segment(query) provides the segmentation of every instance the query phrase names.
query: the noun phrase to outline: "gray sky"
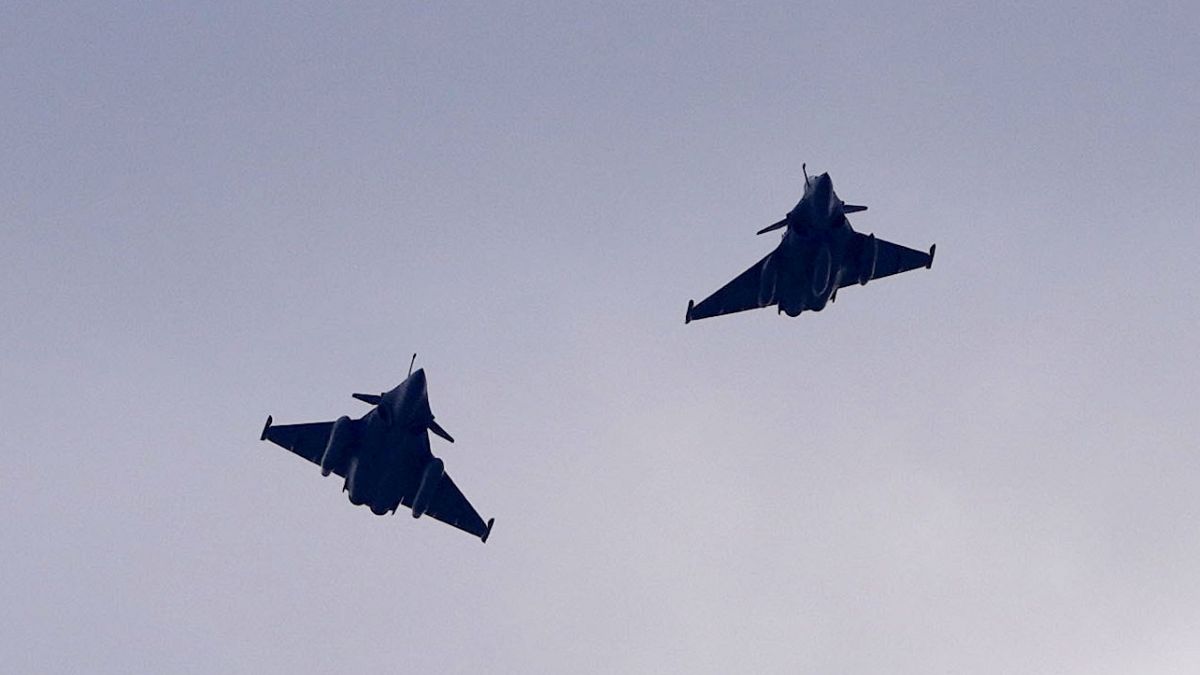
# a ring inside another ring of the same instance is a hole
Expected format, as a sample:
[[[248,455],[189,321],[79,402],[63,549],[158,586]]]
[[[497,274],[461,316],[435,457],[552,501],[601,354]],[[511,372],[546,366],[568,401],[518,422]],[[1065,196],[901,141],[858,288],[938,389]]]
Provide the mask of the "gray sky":
[[[0,414],[6,465],[0,516],[0,659],[15,672],[324,672],[367,668],[434,672],[1195,673],[1200,667],[1200,459],[1196,196],[1200,190],[1200,10],[1192,3],[925,5],[906,3],[596,5],[356,3],[352,11],[318,3],[16,4],[0,8]],[[433,443],[461,487],[496,528],[487,546],[436,521],[373,517],[305,462],[256,439],[267,412],[285,424],[364,412],[350,392],[387,390],[403,377],[413,350],[429,374],[433,409],[458,444]],[[788,320],[766,310],[685,325],[684,310],[760,258],[776,241],[752,233],[786,213],[801,193],[801,163],[830,172],[843,199],[870,205],[855,227],[919,249],[938,242],[936,267],[845,292],[828,311]]]

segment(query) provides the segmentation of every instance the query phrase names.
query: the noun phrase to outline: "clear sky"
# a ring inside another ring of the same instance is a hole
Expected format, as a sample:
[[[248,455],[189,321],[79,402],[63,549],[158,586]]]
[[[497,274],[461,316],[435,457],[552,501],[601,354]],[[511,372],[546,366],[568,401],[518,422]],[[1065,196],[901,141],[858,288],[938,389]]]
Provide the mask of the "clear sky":
[[[1200,388],[1197,195],[1200,191],[1200,10],[1195,3],[595,3],[353,3],[10,3],[0,6],[0,411],[5,466],[0,520],[0,661],[14,672],[331,672],[1194,673],[1200,671]],[[458,442],[433,446],[483,516],[498,518],[488,545],[434,521],[375,517],[347,502],[336,479],[257,437],[268,412],[284,424],[366,412],[349,394],[386,390],[403,379],[412,351],[428,372],[434,413]],[[760,258],[778,239],[753,233],[780,218],[801,195],[801,162],[831,174],[842,199],[871,206],[854,227],[918,249],[940,245],[935,267],[846,290],[826,312],[788,319],[766,310],[683,325],[684,310]]]

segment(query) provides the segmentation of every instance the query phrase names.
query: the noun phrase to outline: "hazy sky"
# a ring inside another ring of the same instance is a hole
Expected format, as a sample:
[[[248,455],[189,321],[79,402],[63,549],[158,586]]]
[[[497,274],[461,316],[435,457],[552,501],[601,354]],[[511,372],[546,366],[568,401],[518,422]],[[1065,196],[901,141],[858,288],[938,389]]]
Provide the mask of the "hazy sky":
[[[7,2],[0,9],[0,411],[6,465],[0,527],[0,661],[14,672],[335,672],[1194,673],[1200,671],[1200,323],[1197,200],[1200,189],[1200,11],[1195,3],[802,4],[353,3],[85,3]],[[430,519],[378,518],[348,504],[337,480],[257,437],[267,413],[286,424],[366,412],[349,394],[386,390],[403,379],[412,351],[428,372],[433,410],[458,443],[433,445],[470,500],[497,525],[487,545]],[[778,239],[753,233],[782,216],[801,195],[801,162],[832,175],[840,197],[871,206],[854,227],[918,249],[939,244],[936,266],[845,291],[827,311],[789,319],[766,310],[683,325],[684,310],[760,258]]]

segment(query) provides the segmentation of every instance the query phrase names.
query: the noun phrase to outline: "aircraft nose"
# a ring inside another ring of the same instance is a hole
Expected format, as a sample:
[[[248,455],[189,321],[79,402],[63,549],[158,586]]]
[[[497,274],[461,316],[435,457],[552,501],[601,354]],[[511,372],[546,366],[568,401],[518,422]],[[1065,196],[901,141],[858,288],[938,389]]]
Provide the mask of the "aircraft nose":
[[[813,190],[813,204],[818,210],[823,211],[827,209],[832,210],[832,201],[833,191],[831,178],[826,172],[817,177]]]
[[[815,189],[818,195],[827,196],[832,192],[832,182],[828,173],[824,173],[817,177]]]
[[[412,385],[423,389],[426,385],[426,376],[423,369],[418,369],[414,372],[413,372],[409,379]]]

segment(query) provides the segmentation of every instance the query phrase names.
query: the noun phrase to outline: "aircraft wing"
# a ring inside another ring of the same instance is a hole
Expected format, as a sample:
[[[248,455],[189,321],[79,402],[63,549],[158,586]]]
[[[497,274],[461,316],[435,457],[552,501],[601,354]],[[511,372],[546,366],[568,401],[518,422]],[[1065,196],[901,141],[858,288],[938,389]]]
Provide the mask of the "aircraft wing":
[[[485,523],[481,517],[447,473],[443,475],[430,504],[425,514],[445,523],[486,540],[491,528],[491,521]],[[406,494],[400,501],[411,509],[413,494]]]
[[[934,248],[927,252],[913,249],[881,239],[876,239],[877,251],[874,270],[870,280],[882,278],[922,267],[927,268],[932,265]],[[857,258],[849,256],[839,286],[844,287],[858,284],[859,271]],[[859,247],[865,244],[869,236],[856,232]]]
[[[773,253],[768,255],[727,284],[699,303],[689,306],[685,322],[693,320],[738,312],[768,306],[760,302],[760,292],[763,271]]]
[[[306,459],[315,464],[320,465],[334,422],[324,422],[288,425],[273,425],[269,419],[263,434],[263,439],[268,440]],[[343,467],[335,467],[335,473],[344,477]]]

